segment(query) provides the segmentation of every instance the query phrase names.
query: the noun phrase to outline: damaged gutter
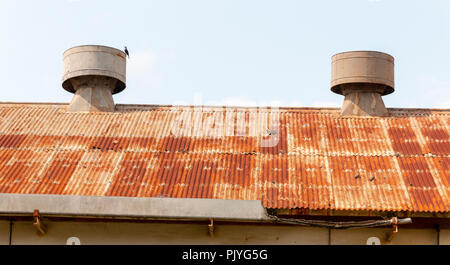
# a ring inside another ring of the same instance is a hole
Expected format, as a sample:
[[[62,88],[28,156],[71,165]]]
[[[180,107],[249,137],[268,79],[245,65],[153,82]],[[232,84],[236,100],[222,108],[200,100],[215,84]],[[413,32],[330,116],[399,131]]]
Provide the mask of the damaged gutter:
[[[145,198],[123,197],[85,196],[51,195],[11,194],[0,194],[0,214],[12,216],[15,215],[32,215],[35,210],[39,210],[39,213],[44,216],[67,217],[103,217],[160,219],[187,219],[189,220],[206,219],[252,221],[256,221],[269,220],[265,208],[262,206],[261,201],[239,200],[201,199],[167,198]]]
[[[339,229],[373,227],[400,225],[412,223],[411,218],[397,219],[396,217],[384,220],[374,220],[339,222],[316,220],[281,218],[268,214],[266,209],[262,206],[261,201],[253,200],[238,200],[175,198],[147,198],[125,197],[85,196],[59,195],[13,194],[0,194],[0,215],[7,216],[34,216],[38,210],[39,215],[47,217],[72,217],[127,219],[189,220],[211,220],[260,222],[286,224]]]

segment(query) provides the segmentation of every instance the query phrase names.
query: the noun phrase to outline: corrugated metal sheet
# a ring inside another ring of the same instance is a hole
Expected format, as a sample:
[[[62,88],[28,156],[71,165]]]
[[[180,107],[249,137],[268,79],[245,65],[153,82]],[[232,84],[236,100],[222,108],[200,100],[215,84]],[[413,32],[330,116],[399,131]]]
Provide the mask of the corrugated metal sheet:
[[[67,113],[63,104],[10,104],[2,103],[0,107],[0,193],[9,193],[191,198],[260,199],[267,208],[300,208],[312,209],[437,212],[448,212],[450,208],[450,110],[390,110],[393,116],[385,118],[341,118],[335,109],[284,108],[272,110],[253,108],[191,107],[119,105],[116,113]],[[278,140],[274,147],[262,144],[269,138]],[[276,113],[277,120],[267,123],[267,118]]]

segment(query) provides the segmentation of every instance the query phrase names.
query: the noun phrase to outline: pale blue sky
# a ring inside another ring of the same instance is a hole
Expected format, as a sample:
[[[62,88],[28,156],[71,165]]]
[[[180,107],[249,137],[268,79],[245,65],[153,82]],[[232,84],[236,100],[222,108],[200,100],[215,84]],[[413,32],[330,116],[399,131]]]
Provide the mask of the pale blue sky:
[[[450,108],[450,1],[351,0],[333,1],[264,1],[260,0],[148,1],[74,0],[40,1],[0,0],[0,101],[49,102],[70,102],[72,95],[61,88],[62,54],[66,49],[76,45],[89,44],[107,45],[121,49],[127,44],[131,54],[127,70],[127,88],[121,93],[114,96],[116,103],[162,104],[193,103],[199,104],[264,105],[276,101],[285,106],[340,106],[343,100],[342,96],[334,94],[329,90],[331,57],[334,53],[352,50],[376,50],[386,52],[395,57],[396,92],[383,98],[387,107]]]

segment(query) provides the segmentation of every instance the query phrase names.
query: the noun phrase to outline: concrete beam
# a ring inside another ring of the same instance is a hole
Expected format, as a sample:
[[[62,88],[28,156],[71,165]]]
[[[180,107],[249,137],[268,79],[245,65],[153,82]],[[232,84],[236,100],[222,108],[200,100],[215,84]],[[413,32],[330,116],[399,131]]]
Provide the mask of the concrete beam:
[[[260,201],[252,200],[230,200],[206,199],[151,198],[112,197],[92,196],[45,195],[44,195],[22,194],[0,194],[0,214],[13,216],[22,215],[32,215],[36,208],[42,216],[79,217],[106,217],[129,218],[170,219],[207,219],[211,218],[219,220],[241,220],[246,221],[269,220],[267,213]]]

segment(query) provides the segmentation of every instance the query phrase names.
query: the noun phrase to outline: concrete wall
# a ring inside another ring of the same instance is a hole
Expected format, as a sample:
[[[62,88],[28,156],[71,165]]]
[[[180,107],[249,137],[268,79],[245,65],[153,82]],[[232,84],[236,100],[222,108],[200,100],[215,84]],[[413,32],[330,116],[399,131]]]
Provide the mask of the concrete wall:
[[[0,245],[5,245],[9,244],[9,234],[10,228],[9,230],[10,222],[8,221],[4,221],[0,220]]]
[[[329,229],[302,227],[298,226],[229,224],[225,225],[217,225],[213,238],[208,234],[207,223],[203,224],[157,223],[93,222],[71,222],[65,221],[47,222],[48,232],[45,236],[38,235],[31,222],[18,221],[13,223],[12,244],[66,244],[68,238],[73,237],[79,238],[82,244],[328,244],[329,238]],[[436,244],[437,237],[435,229],[399,229],[399,232],[390,243],[382,240],[390,229],[378,228],[368,229],[331,230],[331,244],[366,244],[368,237],[379,237],[382,244]],[[0,244],[9,244],[9,221],[0,221]],[[441,244],[450,244],[450,230],[441,230]]]
[[[441,230],[440,235],[440,244],[445,245],[450,245],[450,229],[444,229],[446,230]]]
[[[332,230],[331,235],[331,243],[338,245],[345,245],[366,244],[369,237],[376,237],[380,239],[380,244],[405,245],[433,245],[437,244],[437,237],[436,230],[432,229],[401,229],[401,226],[398,233],[393,237],[391,242],[386,242],[387,234],[393,229],[385,228],[367,228],[363,229],[341,230]]]

